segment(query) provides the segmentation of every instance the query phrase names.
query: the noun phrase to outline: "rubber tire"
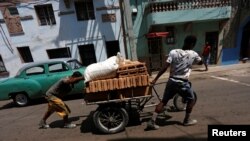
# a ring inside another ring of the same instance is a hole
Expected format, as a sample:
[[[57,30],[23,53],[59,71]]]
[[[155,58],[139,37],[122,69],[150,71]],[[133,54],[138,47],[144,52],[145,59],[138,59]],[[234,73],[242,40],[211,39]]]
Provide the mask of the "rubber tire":
[[[182,97],[177,93],[174,97],[173,99],[173,103],[176,110],[179,111],[185,111],[186,109],[186,103]],[[194,93],[195,103],[197,100],[197,96],[195,91]]]
[[[26,94],[22,93],[18,93],[19,94],[15,94],[13,97],[13,101],[15,104],[16,105],[20,107],[27,106],[29,104],[30,100],[28,96]]]
[[[96,128],[101,132],[107,134],[112,134],[117,133],[123,130],[124,130],[128,123],[129,119],[128,113],[127,112],[124,108],[116,107],[111,107],[107,106],[109,107],[98,108],[94,113],[93,116],[93,120]],[[119,120],[117,124],[118,125],[110,125],[110,123],[114,123],[116,121],[109,121],[111,120],[115,120],[115,118]],[[109,123],[105,125],[104,121],[100,119],[104,119],[105,118],[103,115],[107,116],[106,117],[106,120],[108,120]],[[112,126],[113,127],[108,127],[108,126]],[[116,116],[114,119],[114,115]]]

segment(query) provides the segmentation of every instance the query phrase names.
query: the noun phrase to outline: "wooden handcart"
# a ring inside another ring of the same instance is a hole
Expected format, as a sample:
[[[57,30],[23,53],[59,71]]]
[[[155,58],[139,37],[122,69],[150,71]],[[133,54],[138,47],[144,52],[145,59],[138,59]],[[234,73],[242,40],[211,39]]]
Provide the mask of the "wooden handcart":
[[[101,132],[110,134],[111,133],[116,133],[125,129],[129,121],[129,115],[131,111],[141,112],[145,105],[152,97],[152,87],[150,86],[149,77],[145,63],[140,62],[136,61],[132,63],[125,65],[119,67],[117,71],[117,77],[108,79],[91,81],[86,84],[85,93],[85,100],[87,105],[94,104],[98,104],[98,108],[94,111],[93,118],[94,123],[96,128],[100,130]]]

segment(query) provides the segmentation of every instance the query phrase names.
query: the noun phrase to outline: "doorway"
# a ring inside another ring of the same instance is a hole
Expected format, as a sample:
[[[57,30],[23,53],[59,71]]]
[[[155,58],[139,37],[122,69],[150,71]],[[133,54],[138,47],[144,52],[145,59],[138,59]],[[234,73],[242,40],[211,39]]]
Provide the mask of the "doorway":
[[[204,45],[207,41],[210,45],[211,47],[211,52],[210,52],[211,54],[209,62],[209,64],[217,64],[218,60],[217,60],[218,44],[218,33],[217,31],[215,32],[206,32],[205,38],[205,42]]]
[[[119,42],[117,41],[106,41],[106,48],[107,56],[108,58],[114,56],[116,56],[119,51],[120,53]]]
[[[250,28],[250,22],[248,22],[248,25],[247,23],[245,27],[244,25],[242,36],[241,46],[240,53],[240,59],[246,58],[250,58],[250,34],[249,36]]]
[[[93,63],[96,63],[97,62],[96,59],[95,51],[94,46],[93,44],[88,44],[86,45],[79,45],[78,48],[82,64],[85,66],[87,66]]]
[[[163,61],[162,54],[162,38],[160,37],[157,37],[153,38],[148,38],[148,44],[149,60],[149,67],[151,72],[154,71],[159,71],[162,66],[162,59]]]

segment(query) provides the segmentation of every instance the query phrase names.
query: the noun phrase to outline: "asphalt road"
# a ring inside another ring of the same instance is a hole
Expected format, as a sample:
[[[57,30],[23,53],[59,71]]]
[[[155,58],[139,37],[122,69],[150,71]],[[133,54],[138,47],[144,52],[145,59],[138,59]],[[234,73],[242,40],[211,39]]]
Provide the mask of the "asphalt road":
[[[0,141],[53,141],[69,141],[67,140],[76,141],[80,140],[99,141],[117,141],[130,140],[128,141],[170,140],[180,141],[183,140],[187,141],[192,140],[203,141],[207,140],[208,125],[219,124],[250,124],[250,92],[250,67],[243,68],[226,69],[222,71],[207,73],[200,72],[192,75],[191,80],[194,88],[198,96],[198,100],[193,112],[192,117],[198,119],[198,125],[185,127],[181,125],[184,116],[184,112],[179,112],[171,111],[172,102],[171,101],[167,107],[169,110],[166,115],[160,115],[157,121],[160,126],[159,130],[146,131],[146,123],[151,116],[154,109],[153,107],[144,108],[143,112],[140,115],[140,122],[130,123],[125,130],[119,133],[106,135],[97,132],[93,125],[91,114],[97,108],[96,105],[85,105],[83,99],[79,98],[72,98],[67,100],[66,102],[70,107],[72,111],[70,116],[70,120],[78,125],[75,129],[62,129],[63,123],[59,116],[54,114],[47,120],[51,127],[50,129],[39,129],[38,124],[47,108],[47,104],[45,101],[39,102],[30,106],[20,108],[13,106],[12,101],[0,101]],[[161,95],[164,89],[164,84],[156,85],[157,92]],[[150,104],[158,101],[156,97],[147,103]],[[158,81],[160,82],[164,82],[164,78]]]

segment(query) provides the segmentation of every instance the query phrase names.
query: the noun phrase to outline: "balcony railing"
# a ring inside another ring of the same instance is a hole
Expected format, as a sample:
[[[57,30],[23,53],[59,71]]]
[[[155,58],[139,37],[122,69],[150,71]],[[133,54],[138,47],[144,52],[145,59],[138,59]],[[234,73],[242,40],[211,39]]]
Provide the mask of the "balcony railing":
[[[150,13],[159,12],[173,11],[180,10],[196,9],[207,8],[220,7],[231,6],[231,0],[180,0],[176,1],[160,2],[150,2],[148,7],[146,11]]]

